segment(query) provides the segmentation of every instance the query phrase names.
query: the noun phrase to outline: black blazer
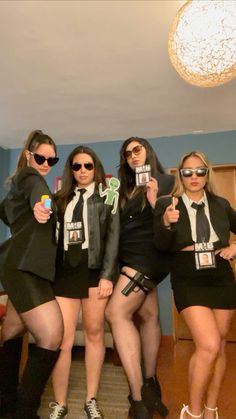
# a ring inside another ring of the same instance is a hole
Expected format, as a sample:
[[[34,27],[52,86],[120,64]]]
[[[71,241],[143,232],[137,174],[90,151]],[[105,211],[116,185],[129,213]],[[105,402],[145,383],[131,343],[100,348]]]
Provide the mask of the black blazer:
[[[55,210],[46,224],[41,224],[36,221],[34,217],[33,210],[34,204],[40,200],[42,195],[51,195],[50,191],[43,177],[34,168],[26,167],[13,180],[11,188],[4,200],[0,204],[0,217],[2,221],[10,227],[11,237],[0,246],[0,279],[3,279],[5,275],[9,272],[9,268],[29,272],[49,280],[54,280],[55,270],[56,244],[55,239],[55,229],[56,217]]]
[[[161,197],[157,202],[154,212],[154,238],[156,247],[160,250],[167,250],[174,252],[194,243],[192,239],[190,222],[187,210],[181,197],[180,197],[176,207],[180,212],[180,214],[178,222],[172,224],[171,229],[168,229],[164,226],[162,218],[166,208],[171,204],[171,197]],[[232,208],[227,200],[221,197],[206,192],[209,208],[210,218],[212,226],[219,238],[219,242],[217,242],[215,247],[218,248],[228,246],[231,231],[236,234],[236,211]]]

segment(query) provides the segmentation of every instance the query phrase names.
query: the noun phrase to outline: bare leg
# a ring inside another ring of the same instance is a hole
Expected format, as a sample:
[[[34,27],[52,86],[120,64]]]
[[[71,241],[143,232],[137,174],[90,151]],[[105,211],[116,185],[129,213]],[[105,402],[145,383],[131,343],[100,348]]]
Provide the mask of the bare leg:
[[[213,409],[217,407],[217,403],[220,389],[223,379],[225,372],[226,367],[225,346],[225,338],[228,332],[232,318],[233,314],[233,310],[229,311],[230,310],[214,310],[215,319],[221,338],[221,345],[219,353],[215,363],[212,378],[209,385],[207,393],[206,402],[206,406]],[[204,419],[215,419],[215,412],[207,409],[205,411]]]
[[[161,337],[160,323],[159,322],[158,313],[157,290],[153,289],[146,297],[142,305],[137,313],[139,322],[139,327],[141,339],[142,347],[143,362],[144,366],[144,372],[145,378],[152,377],[156,375],[157,358]]]
[[[54,368],[52,375],[52,380],[55,400],[60,406],[67,405],[67,396],[69,381],[71,362],[71,353],[74,341],[75,331],[79,313],[81,306],[81,299],[76,299],[61,297],[57,297],[58,303],[61,309],[64,323],[64,335],[63,340],[61,346],[61,350],[60,355]]]
[[[90,400],[92,397],[96,397],[98,391],[102,367],[104,360],[105,353],[104,332],[105,310],[108,301],[108,297],[103,299],[98,298],[98,288],[94,287],[95,288],[89,288],[89,297],[82,300],[83,323],[83,327],[85,338],[85,361],[86,369],[87,391],[86,401]]]
[[[135,292],[131,292],[128,296],[124,296],[121,292],[123,288],[127,285],[128,281],[127,277],[121,274],[107,307],[106,314],[109,321],[111,323],[112,331],[115,342],[123,367],[127,376],[133,400],[141,400],[141,388],[143,383],[141,367],[141,347],[139,331],[137,329],[134,323],[133,318],[134,313],[140,308],[146,298],[146,294],[142,291]],[[126,267],[126,270],[129,275],[133,276],[136,271]]]
[[[185,309],[181,312],[190,330],[196,347],[195,351],[190,360],[189,367],[189,409],[192,414],[196,415],[200,415],[203,410],[204,399],[208,384],[212,374],[212,370],[220,349],[221,338],[217,327],[213,310],[206,307],[194,306]]]

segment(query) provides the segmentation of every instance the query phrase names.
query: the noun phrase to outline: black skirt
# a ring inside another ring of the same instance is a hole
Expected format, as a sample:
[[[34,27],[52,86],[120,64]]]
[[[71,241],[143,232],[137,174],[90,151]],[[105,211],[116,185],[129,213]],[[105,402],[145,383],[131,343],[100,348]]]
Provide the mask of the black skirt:
[[[178,312],[190,306],[203,306],[215,309],[236,309],[236,284],[233,272],[229,262],[218,255],[216,257],[216,268],[197,270],[195,266],[195,256],[193,251],[180,251],[173,255],[171,266],[171,282],[173,290],[175,302]]]
[[[2,280],[3,287],[13,305],[15,309],[19,313],[23,313],[47,302],[51,301],[55,299],[54,292],[52,288],[52,282],[31,273],[26,272],[14,269],[8,269],[4,276]]]
[[[88,298],[89,288],[97,287],[100,279],[99,277],[100,273],[100,269],[88,269],[88,250],[84,249],[81,253],[80,261],[77,267],[73,267],[68,263],[66,252],[65,253],[64,258],[58,261],[56,271],[56,277],[53,286],[54,291],[56,296],[59,296],[69,298]]]

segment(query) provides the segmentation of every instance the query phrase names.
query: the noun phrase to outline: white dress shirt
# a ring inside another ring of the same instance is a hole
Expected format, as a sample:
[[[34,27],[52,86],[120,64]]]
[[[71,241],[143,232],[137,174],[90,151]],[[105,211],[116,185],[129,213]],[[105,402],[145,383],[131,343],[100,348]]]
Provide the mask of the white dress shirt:
[[[204,194],[201,200],[197,202],[190,199],[185,192],[182,196],[183,201],[185,205],[189,216],[191,228],[192,239],[196,244],[196,216],[197,210],[192,207],[191,206],[193,202],[196,202],[199,206],[203,201],[205,205],[204,210],[210,226],[210,237],[209,242],[215,242],[219,240],[219,239],[212,226],[210,218],[209,207],[207,197],[204,190]]]
[[[94,193],[95,188],[95,184],[94,182],[90,184],[90,185],[82,189],[86,189],[86,191],[83,196],[84,200],[83,209],[83,217],[84,235],[85,239],[83,243],[82,244],[82,249],[87,249],[89,245],[88,223],[88,212],[87,201],[90,196]],[[76,187],[74,191],[75,193],[74,197],[73,198],[68,204],[65,211],[64,218],[64,250],[67,251],[68,249],[68,237],[66,225],[67,222],[72,222],[73,212],[76,205],[79,199],[80,195],[80,190],[81,188]]]

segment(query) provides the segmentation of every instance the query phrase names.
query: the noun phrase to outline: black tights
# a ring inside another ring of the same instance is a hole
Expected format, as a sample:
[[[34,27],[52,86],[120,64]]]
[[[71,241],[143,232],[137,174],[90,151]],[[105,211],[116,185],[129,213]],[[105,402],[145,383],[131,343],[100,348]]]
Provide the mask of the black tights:
[[[23,313],[17,313],[10,300],[8,300],[6,314],[2,328],[1,338],[3,342],[14,338],[23,334],[26,330],[30,332],[34,339],[37,346],[47,349],[53,350],[57,350],[60,346],[63,334],[63,320],[59,306],[56,300],[52,300]]]
[[[141,400],[141,389],[143,382],[141,363],[143,357],[144,374],[146,378],[154,376],[156,372],[157,356],[160,339],[160,328],[158,318],[158,310],[156,290],[151,291],[147,296],[141,289],[138,293],[132,292],[126,297],[120,292],[127,284],[128,280],[126,276],[121,275],[117,283],[106,310],[106,316],[111,325],[113,335],[118,352],[123,366],[127,376],[132,396],[134,400]],[[138,330],[135,323],[135,316],[139,315],[139,322]]]
[[[5,378],[5,386],[0,387],[2,403],[0,403],[0,414],[9,413],[13,419],[34,419],[38,418],[37,411],[40,405],[41,396],[59,354],[59,348],[62,340],[63,332],[63,321],[60,309],[56,300],[50,301],[23,313],[17,313],[10,300],[8,300],[6,315],[2,328],[1,339],[4,344],[2,349],[5,356],[1,361],[5,365],[0,365],[0,369],[4,367],[7,373]],[[21,382],[17,392],[19,361],[20,357],[17,362],[14,355],[15,351],[20,356],[20,343],[16,337],[24,333],[26,330],[30,332],[34,339],[36,344],[29,352],[29,356],[24,371]],[[14,377],[12,377],[12,365],[14,362]]]

